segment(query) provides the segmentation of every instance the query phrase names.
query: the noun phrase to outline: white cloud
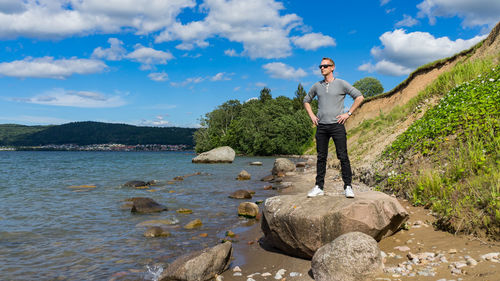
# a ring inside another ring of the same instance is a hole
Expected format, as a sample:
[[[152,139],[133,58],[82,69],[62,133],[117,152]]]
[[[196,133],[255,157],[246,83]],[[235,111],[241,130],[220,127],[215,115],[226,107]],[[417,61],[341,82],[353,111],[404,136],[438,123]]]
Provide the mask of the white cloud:
[[[152,73],[148,74],[148,76],[151,80],[159,82],[162,82],[168,80],[168,74],[164,72],[155,72],[157,73]]]
[[[411,27],[419,23],[419,21],[408,15],[404,14],[402,20],[397,22],[395,25],[397,27],[403,27],[403,26],[407,27]]]
[[[168,27],[156,38],[156,42],[180,40],[185,44],[204,46],[208,44],[206,40],[213,37],[221,37],[233,42],[243,43],[243,50],[242,55],[246,55],[252,58],[279,58],[289,56],[291,52],[290,40],[287,34],[294,28],[302,24],[302,19],[295,14],[280,15],[280,11],[284,9],[282,4],[273,0],[257,0],[249,1],[227,0],[206,0],[200,7],[207,12],[207,16],[201,21],[196,21],[185,24],[178,22]]]
[[[101,72],[107,68],[107,66],[103,61],[92,59],[79,59],[75,58],[54,60],[54,57],[48,57],[36,58],[28,57],[23,60],[20,60],[9,62],[0,63],[0,75],[22,78],[34,77],[35,78],[43,78],[64,79],[74,74],[89,74]]]
[[[315,50],[321,47],[333,46],[337,46],[335,41],[332,37],[324,35],[321,33],[309,33],[304,35],[299,37],[299,36],[292,37],[291,39],[295,45],[306,50]]]
[[[236,50],[232,49],[228,49],[224,51],[224,54],[228,56],[233,57],[238,56],[238,52],[237,54]]]
[[[230,74],[223,72],[219,72],[221,73],[218,73],[209,79],[212,81],[232,80],[230,76],[234,75],[234,73],[230,73]]]
[[[92,57],[101,59],[103,58],[107,60],[116,61],[121,60],[124,56],[126,54],[126,50],[122,47],[123,43],[123,42],[116,38],[109,38],[107,43],[110,43],[110,47],[106,49],[104,49],[100,47],[96,48],[93,52]]]
[[[154,120],[144,120],[146,119],[141,120],[138,124],[138,126],[144,126],[161,127],[172,126],[171,122],[167,120],[161,120],[164,118],[158,119],[158,118]]]
[[[384,33],[379,38],[384,46],[379,46],[371,48],[371,54],[377,62],[375,65],[368,63],[361,66],[357,69],[364,71],[376,71],[383,74],[396,76],[407,74],[417,67],[432,61],[453,55],[465,49],[469,48],[485,38],[485,36],[477,36],[468,40],[458,39],[453,41],[446,37],[442,37],[436,38],[432,35],[426,32],[416,32],[408,33],[403,29],[398,29],[393,31]]]
[[[473,0],[475,1],[467,0],[425,0],[416,6],[419,10],[418,17],[428,17],[430,23],[435,25],[436,17],[450,17],[457,16],[463,19],[462,26],[469,27],[486,25],[493,27],[500,19],[500,1],[496,0]]]
[[[262,87],[260,88],[265,87],[268,85],[265,83],[261,82],[257,82],[254,84],[258,87]]]
[[[307,73],[302,69],[301,68],[295,69],[292,67],[280,62],[273,62],[275,63],[270,63],[263,65],[263,67],[270,76],[274,78],[287,79],[296,80],[302,77],[307,76]]]
[[[0,120],[4,123],[14,123],[31,124],[35,125],[48,124],[52,125],[68,123],[73,121],[75,120],[64,119],[55,117],[41,116],[24,115],[16,116],[18,115],[14,116],[0,116]]]
[[[78,107],[83,108],[110,108],[125,105],[125,103],[120,96],[109,96],[97,92],[85,91],[74,91],[62,89],[54,89],[50,91],[30,98],[19,98],[14,100],[22,102],[45,105],[58,106]]]
[[[125,57],[134,61],[138,62],[142,64],[141,69],[145,70],[150,69],[155,65],[160,64],[167,64],[167,61],[173,59],[174,57],[170,52],[166,52],[157,50],[147,47],[145,47],[140,44],[136,44],[134,51],[126,55]]]
[[[381,6],[385,5],[391,1],[389,0],[380,0],[380,4]]]
[[[104,1],[98,0],[40,0],[36,1],[16,1],[0,3],[0,37],[7,38],[13,38],[21,36],[40,38],[55,38],[70,36],[77,34],[100,33],[112,33],[131,28],[138,34],[148,34],[162,29],[173,24],[178,14],[185,8],[192,8],[196,6],[196,0],[108,0]]]
[[[188,78],[182,82],[171,82],[170,84],[175,87],[183,87],[189,85],[197,84],[202,82],[206,79],[202,77],[191,77],[189,78]]]

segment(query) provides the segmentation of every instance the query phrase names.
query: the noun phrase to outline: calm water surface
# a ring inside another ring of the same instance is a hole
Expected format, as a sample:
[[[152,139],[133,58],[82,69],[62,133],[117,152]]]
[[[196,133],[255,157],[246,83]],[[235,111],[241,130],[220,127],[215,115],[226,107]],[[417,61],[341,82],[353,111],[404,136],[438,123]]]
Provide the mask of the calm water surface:
[[[237,189],[252,189],[258,191],[252,201],[275,195],[276,191],[264,191],[260,178],[270,173],[275,158],[255,157],[237,157],[233,164],[191,164],[194,153],[178,152],[28,152],[0,151],[0,268],[1,280],[135,280],[139,279],[154,280],[153,272],[158,271],[158,265],[170,262],[176,257],[186,252],[214,245],[223,238],[227,230],[244,229],[250,222],[237,216],[237,207],[241,201],[227,198],[228,194]],[[122,207],[124,199],[138,196],[151,198],[168,207],[170,211],[155,214],[137,215]],[[169,219],[178,223],[168,226],[172,235],[167,238],[145,238],[143,234],[145,230],[139,223],[154,219]],[[129,180],[146,180],[159,180],[159,186],[152,187],[155,192],[121,186]],[[195,230],[186,230],[181,226],[197,218],[202,219],[203,227]],[[238,181],[234,178],[243,168],[253,176],[251,181]],[[176,176],[191,174],[201,171],[201,175],[186,177],[184,181],[169,182]],[[193,209],[193,214],[179,214],[174,211],[180,208]],[[262,161],[264,166],[249,166],[251,161]],[[96,188],[71,188],[79,185],[95,185]],[[208,237],[200,238],[200,233],[208,233]]]

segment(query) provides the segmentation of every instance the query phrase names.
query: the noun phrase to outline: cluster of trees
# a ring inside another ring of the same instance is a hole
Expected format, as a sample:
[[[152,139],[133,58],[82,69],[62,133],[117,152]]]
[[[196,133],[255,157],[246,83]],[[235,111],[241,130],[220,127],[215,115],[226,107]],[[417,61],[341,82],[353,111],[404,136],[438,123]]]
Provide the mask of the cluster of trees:
[[[239,153],[251,155],[296,154],[301,154],[312,144],[314,131],[310,119],[303,106],[303,99],[307,93],[300,83],[293,99],[283,96],[273,98],[270,89],[264,87],[260,93],[260,97],[241,103],[237,100],[229,100],[207,114],[200,120],[201,128],[196,131],[194,135],[196,152],[201,152],[225,145],[229,146]],[[312,104],[314,111],[318,108],[315,100]]]
[[[380,94],[384,92],[384,89],[382,85],[378,79],[371,77],[366,77],[357,81],[352,85],[361,92],[365,98],[375,96]]]
[[[11,125],[0,125],[0,131],[4,132],[1,136],[0,141],[0,145],[27,146],[33,146],[55,144],[70,144],[85,145],[115,143],[130,145],[145,144],[156,144],[173,145],[182,144],[190,146],[194,146],[193,139],[193,135],[196,129],[172,127],[167,128],[153,127],[141,127],[123,124],[113,124],[98,122],[74,122],[61,125],[53,126],[33,126]]]

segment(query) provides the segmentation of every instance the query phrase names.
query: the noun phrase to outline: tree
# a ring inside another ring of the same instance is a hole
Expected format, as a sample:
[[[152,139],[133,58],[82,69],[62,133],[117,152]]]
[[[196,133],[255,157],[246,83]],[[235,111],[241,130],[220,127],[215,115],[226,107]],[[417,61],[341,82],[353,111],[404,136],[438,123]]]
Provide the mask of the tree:
[[[293,99],[293,105],[295,110],[299,110],[304,108],[303,104],[303,100],[304,98],[307,94],[302,85],[299,82],[299,84],[296,91],[295,92],[295,96]]]
[[[363,95],[365,97],[371,97],[383,93],[384,89],[382,85],[378,79],[371,77],[366,77],[364,78],[359,80],[354,83],[353,86],[359,90]]]
[[[264,103],[272,99],[271,90],[270,88],[264,87],[260,92],[260,101]]]

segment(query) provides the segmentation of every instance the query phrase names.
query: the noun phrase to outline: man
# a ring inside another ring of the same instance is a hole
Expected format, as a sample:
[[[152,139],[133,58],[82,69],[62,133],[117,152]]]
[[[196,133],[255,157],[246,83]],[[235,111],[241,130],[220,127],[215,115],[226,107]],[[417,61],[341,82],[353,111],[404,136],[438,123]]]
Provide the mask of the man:
[[[364,99],[362,93],[347,82],[340,79],[336,79],[333,75],[335,64],[333,60],[329,58],[323,58],[319,67],[325,79],[314,84],[304,99],[304,106],[311,119],[313,124],[317,126],[316,138],[317,150],[317,173],[315,187],[308,192],[308,197],[312,197],[324,195],[324,181],[326,170],[326,162],[328,154],[328,146],[330,138],[333,138],[336,150],[337,157],[341,163],[341,170],[345,194],[346,198],[354,198],[354,193],[351,186],[352,176],[351,168],[347,150],[347,138],[344,123],[359,106]],[[347,113],[343,113],[345,94],[349,94],[354,100],[354,102]],[[310,103],[316,95],[318,98],[318,115],[316,116],[312,111]]]

